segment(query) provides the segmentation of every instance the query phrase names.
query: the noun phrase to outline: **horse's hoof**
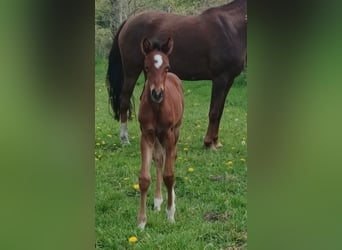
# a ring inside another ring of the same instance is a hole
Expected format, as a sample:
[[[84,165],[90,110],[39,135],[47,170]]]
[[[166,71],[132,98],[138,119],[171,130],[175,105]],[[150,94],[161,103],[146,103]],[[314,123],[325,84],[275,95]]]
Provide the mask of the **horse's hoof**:
[[[204,143],[204,148],[208,150],[211,150],[216,151],[217,149],[213,143],[208,144]]]
[[[204,146],[207,150],[208,149],[216,151],[219,148],[224,146],[217,140],[215,142],[211,141],[212,142],[208,142],[204,141]]]
[[[215,144],[214,142],[214,146],[217,150],[217,148],[223,147],[223,146],[218,140]]]

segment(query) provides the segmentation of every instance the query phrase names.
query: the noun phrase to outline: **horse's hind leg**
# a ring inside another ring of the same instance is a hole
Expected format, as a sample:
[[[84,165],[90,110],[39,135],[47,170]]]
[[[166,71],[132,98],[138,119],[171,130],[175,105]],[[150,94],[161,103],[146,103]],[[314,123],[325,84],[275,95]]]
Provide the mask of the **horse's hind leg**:
[[[162,202],[163,202],[162,191],[162,178],[163,180],[162,169],[164,164],[165,158],[165,153],[159,141],[160,140],[156,140],[153,155],[153,159],[155,163],[156,171],[156,177],[157,179],[156,183],[156,187],[154,199],[154,210],[159,211],[160,211]]]
[[[219,142],[218,135],[219,127],[221,119],[225,101],[229,90],[232,85],[234,78],[229,78],[227,74],[225,74],[218,77],[213,80],[212,89],[210,108],[209,115],[209,123],[207,133],[204,140],[204,143],[206,147],[215,149],[223,145]]]
[[[122,87],[122,91],[120,97],[121,104],[120,105],[121,126],[120,137],[122,143],[125,144],[130,144],[129,139],[127,123],[128,119],[128,110],[130,110],[130,108],[131,102],[130,102],[136,82],[138,78],[141,71],[141,69],[138,69],[133,72],[129,74],[125,74],[124,77],[124,83]]]

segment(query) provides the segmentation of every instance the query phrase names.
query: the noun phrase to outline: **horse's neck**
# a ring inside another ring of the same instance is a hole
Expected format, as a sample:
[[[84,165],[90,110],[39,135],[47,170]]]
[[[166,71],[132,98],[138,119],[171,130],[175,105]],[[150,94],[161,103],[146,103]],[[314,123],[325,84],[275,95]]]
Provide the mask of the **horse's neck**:
[[[233,0],[235,1],[230,1],[226,4],[219,6],[211,8],[203,12],[204,13],[208,13],[218,11],[230,12],[234,13],[239,12],[244,13],[246,12],[247,4],[246,0]]]

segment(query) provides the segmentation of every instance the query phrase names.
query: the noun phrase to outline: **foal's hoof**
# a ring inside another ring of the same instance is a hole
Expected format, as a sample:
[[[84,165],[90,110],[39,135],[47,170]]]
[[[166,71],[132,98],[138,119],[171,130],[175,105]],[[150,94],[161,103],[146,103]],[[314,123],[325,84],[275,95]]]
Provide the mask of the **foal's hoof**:
[[[170,209],[166,209],[167,216],[167,220],[171,223],[175,223],[174,215],[175,213],[175,205],[172,205]]]
[[[141,230],[144,230],[146,223],[147,222],[142,222],[138,224],[138,228]]]
[[[130,145],[130,141],[129,141],[128,137],[122,136],[119,138],[121,139],[121,143],[125,145]]]
[[[153,209],[156,211],[160,211],[161,209],[161,205],[163,201],[163,199],[157,198],[155,198],[154,201],[154,205]]]

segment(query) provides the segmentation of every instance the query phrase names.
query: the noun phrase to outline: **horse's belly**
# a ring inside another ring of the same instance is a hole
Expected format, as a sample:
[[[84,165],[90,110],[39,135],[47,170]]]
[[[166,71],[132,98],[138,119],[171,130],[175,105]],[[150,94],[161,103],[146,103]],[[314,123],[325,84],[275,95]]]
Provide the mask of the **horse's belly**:
[[[175,69],[173,72],[182,80],[194,81],[199,80],[211,80],[212,78],[212,76],[208,69],[204,69],[200,71],[188,70],[190,71],[184,71],[184,69]]]

